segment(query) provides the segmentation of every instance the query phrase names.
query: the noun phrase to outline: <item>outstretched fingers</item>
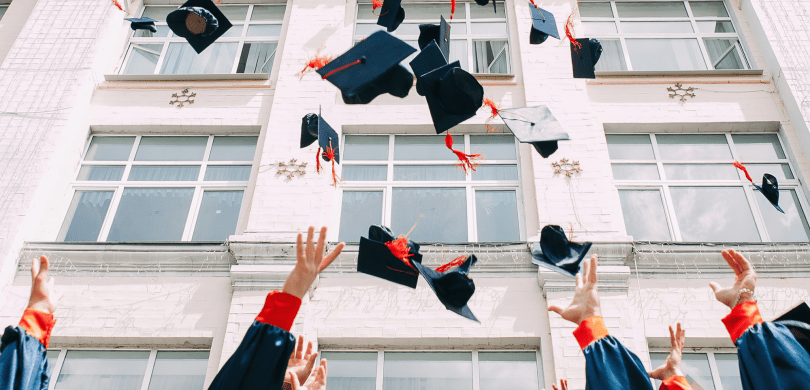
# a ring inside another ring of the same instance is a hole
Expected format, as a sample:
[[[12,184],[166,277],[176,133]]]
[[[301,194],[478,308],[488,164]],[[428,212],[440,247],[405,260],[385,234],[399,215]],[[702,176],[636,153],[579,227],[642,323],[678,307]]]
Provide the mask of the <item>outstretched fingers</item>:
[[[341,242],[326,256],[322,260],[319,268],[319,272],[327,268],[337,257],[342,251],[345,246],[345,243]]]
[[[725,250],[720,253],[730,267],[732,268],[736,275],[738,275],[743,272],[742,271],[737,263],[737,261],[732,254],[733,250]]]
[[[590,260],[589,274],[588,278],[588,282],[593,284],[597,283],[597,269],[598,259],[597,255],[593,255]]]
[[[753,270],[752,264],[741,254],[732,249],[729,251],[734,260],[741,272],[744,272],[748,271]]]
[[[308,230],[306,246],[305,251],[307,261],[312,261],[314,254],[313,238],[314,234],[314,227],[310,226]]]
[[[316,267],[321,265],[319,263],[323,256],[325,248],[325,242],[327,230],[327,227],[323,226],[320,231],[315,252],[314,262]]]

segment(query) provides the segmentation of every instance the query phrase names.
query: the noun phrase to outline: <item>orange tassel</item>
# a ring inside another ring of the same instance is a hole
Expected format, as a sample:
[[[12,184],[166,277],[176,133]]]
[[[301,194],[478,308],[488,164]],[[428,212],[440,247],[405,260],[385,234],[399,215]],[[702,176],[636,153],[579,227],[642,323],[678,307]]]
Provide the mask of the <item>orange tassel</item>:
[[[381,16],[385,14],[387,14],[387,12],[380,15],[378,15],[374,12],[379,8],[382,7],[384,3],[383,0],[372,0],[372,13],[376,16]]]
[[[488,133],[494,132],[498,132],[499,130],[493,126],[489,124],[499,113],[499,106],[494,103],[494,101],[486,97],[483,101],[483,106],[489,107],[491,112],[490,113],[490,117],[485,121],[485,125]]]
[[[575,9],[568,17],[565,26],[565,32],[567,37],[573,46],[575,51],[578,53],[578,51],[583,45],[575,40],[577,39],[574,37],[574,24],[573,20],[576,13]]]
[[[459,166],[464,170],[465,174],[468,173],[468,169],[471,169],[472,171],[476,171],[475,167],[479,165],[478,160],[483,159],[484,156],[481,154],[466,154],[463,152],[453,149],[453,139],[451,135],[448,130],[445,140],[445,143],[448,149],[450,149],[456,155],[459,160],[458,166]]]
[[[456,8],[456,0],[451,0],[451,13],[450,18],[452,21]]]
[[[301,76],[299,78],[299,82],[305,74],[311,70],[317,70],[328,64],[332,60],[332,56],[323,56],[319,55],[322,48],[316,52],[315,56],[307,61],[303,70],[297,74]]]
[[[321,151],[320,146],[317,151],[316,158],[316,173],[320,173],[321,169],[320,158],[321,160]]]
[[[749,174],[747,170],[740,162],[736,161],[733,164],[736,168],[742,170],[744,173],[747,179],[748,180],[753,183],[753,181]]]
[[[410,249],[408,246],[408,241],[405,235],[400,235],[396,240],[390,241],[385,243],[385,244],[394,256],[401,260],[411,268],[416,269],[413,265],[410,264],[409,257],[414,255],[410,253]]]
[[[449,262],[435,269],[435,271],[442,273],[446,272],[452,268],[457,267],[461,265],[467,260],[467,256],[462,255]]]

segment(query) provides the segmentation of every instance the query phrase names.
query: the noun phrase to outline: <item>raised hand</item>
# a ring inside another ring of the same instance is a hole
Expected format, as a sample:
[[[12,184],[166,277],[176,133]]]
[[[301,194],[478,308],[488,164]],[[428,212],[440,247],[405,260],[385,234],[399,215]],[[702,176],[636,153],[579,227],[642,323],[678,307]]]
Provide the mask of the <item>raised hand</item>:
[[[550,306],[547,310],[557,313],[564,319],[572,322],[578,325],[584,320],[593,316],[601,316],[600,299],[599,301],[597,282],[597,267],[598,259],[595,254],[590,259],[583,262],[583,268],[582,272],[576,275],[576,286],[574,298],[569,306],[564,309],[558,306]]]
[[[31,269],[32,279],[32,288],[27,308],[33,309],[51,314],[55,312],[61,294],[54,291],[55,278],[49,276],[49,260],[43,255],[38,259],[32,259],[32,265]]]
[[[303,298],[319,273],[329,266],[341,252],[345,244],[343,243],[338,244],[337,247],[324,257],[325,241],[327,227],[322,227],[320,233],[317,246],[313,246],[314,227],[309,227],[306,247],[305,249],[302,240],[302,234],[299,233],[297,240],[297,263],[293,270],[287,278],[283,287],[283,292],[290,294],[299,298]]]
[[[722,251],[722,255],[729,265],[735,271],[736,279],[734,285],[728,288],[722,289],[720,285],[715,282],[711,282],[710,286],[714,292],[718,301],[733,309],[737,304],[748,301],[754,301],[753,292],[755,289],[757,277],[753,267],[747,259],[733,249]]]
[[[297,376],[294,372],[288,370],[286,374],[285,381],[291,383],[291,390],[326,390],[327,376],[327,364],[325,359],[321,359],[321,363],[317,369],[313,370],[303,385],[301,385]]]
[[[287,371],[293,371],[299,380],[299,384],[303,385],[312,372],[318,355],[318,352],[313,353],[313,343],[308,341],[306,351],[304,352],[303,347],[304,341],[303,336],[299,336],[297,343],[296,348],[291,355],[287,367]]]
[[[568,390],[568,384],[566,379],[560,379],[560,387],[558,388],[556,384],[553,384],[552,387],[553,390]]]
[[[683,376],[683,373],[681,369],[682,354],[685,342],[685,330],[681,328],[681,323],[677,323],[677,331],[673,330],[672,326],[669,327],[671,342],[671,347],[670,354],[663,365],[651,371],[648,371],[648,375],[654,379],[663,380],[673,376]]]

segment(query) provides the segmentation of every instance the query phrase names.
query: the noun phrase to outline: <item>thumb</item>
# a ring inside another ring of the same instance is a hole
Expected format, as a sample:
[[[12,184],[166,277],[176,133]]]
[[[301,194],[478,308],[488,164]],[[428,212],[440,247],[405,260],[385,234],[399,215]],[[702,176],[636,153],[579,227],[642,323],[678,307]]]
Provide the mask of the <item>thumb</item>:
[[[563,310],[561,307],[554,305],[553,305],[548,308],[548,311],[558,313],[556,314],[562,315]]]
[[[296,374],[291,371],[287,371],[286,381],[290,382],[293,390],[299,390],[301,389],[299,381]]]
[[[721,289],[721,287],[718,283],[714,282],[710,282],[709,285],[710,287],[716,295]]]
[[[32,259],[32,265],[31,269],[32,279],[36,278],[39,273],[40,269],[40,259]]]

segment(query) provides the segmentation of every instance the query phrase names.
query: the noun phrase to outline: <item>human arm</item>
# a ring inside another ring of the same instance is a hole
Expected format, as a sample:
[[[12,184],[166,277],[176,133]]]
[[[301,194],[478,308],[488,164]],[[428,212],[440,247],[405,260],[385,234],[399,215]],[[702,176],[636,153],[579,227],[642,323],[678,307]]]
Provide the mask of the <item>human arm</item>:
[[[667,358],[664,364],[648,373],[651,378],[663,381],[659,390],[691,390],[692,388],[686,379],[681,369],[681,364],[685,342],[685,330],[681,328],[681,323],[677,323],[677,330],[673,330],[672,326],[669,327],[671,345],[670,354]]]

